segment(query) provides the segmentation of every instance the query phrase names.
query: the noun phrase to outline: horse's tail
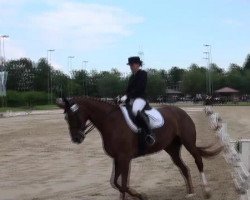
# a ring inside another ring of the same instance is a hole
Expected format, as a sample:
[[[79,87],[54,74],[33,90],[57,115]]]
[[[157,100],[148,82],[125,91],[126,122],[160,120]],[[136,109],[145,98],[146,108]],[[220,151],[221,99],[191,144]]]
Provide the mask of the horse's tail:
[[[215,146],[217,144],[209,144],[211,145],[201,147],[197,147],[197,148],[199,152],[202,157],[207,158],[213,157],[217,155],[223,150],[224,146],[220,144],[219,146],[212,150],[208,150],[211,148]]]

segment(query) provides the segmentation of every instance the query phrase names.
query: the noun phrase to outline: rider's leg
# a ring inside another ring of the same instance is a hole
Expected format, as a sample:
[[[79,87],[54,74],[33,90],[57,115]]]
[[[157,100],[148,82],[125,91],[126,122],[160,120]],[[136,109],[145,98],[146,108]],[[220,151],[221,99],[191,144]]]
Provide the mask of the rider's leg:
[[[155,138],[152,133],[150,126],[148,117],[147,116],[143,111],[144,108],[146,104],[146,101],[144,99],[138,98],[134,101],[132,108],[132,111],[134,115],[137,119],[138,120],[140,125],[145,129],[146,135],[145,139],[146,141],[149,145],[153,145],[155,142]]]
[[[137,119],[140,121],[140,125],[141,123],[146,133],[145,140],[148,145],[153,145],[155,142],[155,137],[151,129],[148,116],[142,111],[138,111],[137,115]]]
[[[138,111],[142,111],[144,108],[146,104],[146,101],[145,100],[141,98],[138,98],[134,100],[132,108],[132,112],[134,116],[137,116]]]

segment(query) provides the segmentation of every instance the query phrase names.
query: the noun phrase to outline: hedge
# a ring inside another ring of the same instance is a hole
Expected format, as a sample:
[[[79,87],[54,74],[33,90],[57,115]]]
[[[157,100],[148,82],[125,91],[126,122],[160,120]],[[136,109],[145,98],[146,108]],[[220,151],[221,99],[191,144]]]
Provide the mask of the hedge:
[[[7,97],[6,95],[7,105],[10,106],[14,106],[12,107],[19,106],[28,106],[43,105],[48,103],[48,97],[46,92],[30,91],[25,92],[15,91],[7,91]]]

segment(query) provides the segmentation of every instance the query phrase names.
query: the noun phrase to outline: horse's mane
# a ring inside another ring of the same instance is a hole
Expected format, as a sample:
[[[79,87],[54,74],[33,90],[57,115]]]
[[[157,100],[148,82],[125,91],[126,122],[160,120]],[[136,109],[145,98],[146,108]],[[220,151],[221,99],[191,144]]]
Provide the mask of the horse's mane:
[[[98,102],[110,105],[115,107],[119,107],[119,105],[114,102],[116,101],[112,101],[100,98],[87,96],[75,96],[77,97],[72,97],[72,99],[78,101],[82,101],[86,100]]]

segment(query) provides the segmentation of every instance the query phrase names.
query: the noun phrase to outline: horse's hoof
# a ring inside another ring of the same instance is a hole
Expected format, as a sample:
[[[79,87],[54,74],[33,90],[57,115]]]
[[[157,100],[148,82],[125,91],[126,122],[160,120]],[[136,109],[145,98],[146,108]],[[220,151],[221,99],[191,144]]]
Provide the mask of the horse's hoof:
[[[185,197],[186,199],[190,199],[194,197],[195,196],[197,195],[194,193],[190,193],[192,194],[187,194]]]
[[[146,194],[141,193],[140,198],[140,200],[148,200],[148,198]]]
[[[204,190],[204,198],[207,199],[211,198],[212,194],[211,196],[211,191],[210,187],[205,187]]]

